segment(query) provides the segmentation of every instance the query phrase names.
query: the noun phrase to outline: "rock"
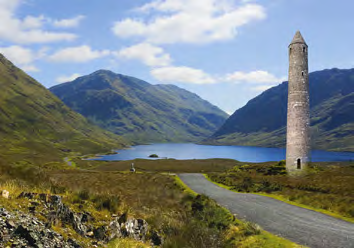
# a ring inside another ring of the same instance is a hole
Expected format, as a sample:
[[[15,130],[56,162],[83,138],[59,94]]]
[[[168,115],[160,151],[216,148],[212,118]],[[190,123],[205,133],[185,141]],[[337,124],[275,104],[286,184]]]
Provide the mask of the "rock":
[[[23,213],[18,211],[11,213],[7,211],[2,207],[0,210],[0,216],[2,216],[0,219],[0,247],[28,247],[43,248],[48,247],[79,248],[80,246],[77,242],[73,240],[66,242],[63,237],[59,234],[53,231],[48,229],[45,224],[32,215]]]
[[[5,221],[7,228],[10,228],[11,229],[16,227],[16,223],[15,225],[14,221],[10,220],[6,220],[6,223]]]
[[[115,239],[117,238],[121,238],[122,236],[122,232],[119,222],[118,218],[116,218],[116,219],[110,222],[109,227],[109,240]]]
[[[20,198],[24,198],[33,199],[39,194],[35,193],[23,192],[17,197]]]
[[[148,232],[148,223],[142,219],[129,218],[127,213],[122,214],[119,218],[114,214],[112,214],[112,221],[97,228],[93,228],[92,223],[94,219],[90,213],[82,211],[81,213],[75,212],[62,202],[62,196],[54,195],[23,192],[17,197],[30,199],[29,209],[31,214],[27,214],[17,211],[15,217],[8,212],[4,208],[0,208],[0,248],[4,244],[17,242],[19,244],[11,247],[64,247],[62,248],[80,247],[80,245],[71,239],[67,241],[59,234],[51,230],[52,225],[58,226],[61,222],[64,233],[66,224],[73,228],[75,232],[84,237],[88,237],[99,242],[99,246],[103,245],[113,239],[127,237],[140,241],[146,241],[146,237]],[[163,240],[161,236],[156,232],[151,232],[151,243],[155,245],[162,244]],[[36,212],[36,208],[39,215],[47,219],[45,224],[32,215]],[[8,242],[12,238],[15,242]],[[71,233],[68,231],[69,238]]]
[[[8,199],[9,197],[9,191],[5,190],[1,190],[3,191],[1,193],[3,198]]]
[[[100,241],[102,241],[106,240],[107,236],[106,235],[106,231],[107,227],[105,226],[101,226],[101,227],[94,229],[93,234],[94,232],[94,238]]]
[[[32,206],[27,209],[32,213],[34,213],[36,209],[36,207],[34,206]]]
[[[31,203],[32,206],[39,206],[41,204],[39,202],[33,201]]]
[[[45,202],[46,203],[47,203],[49,199],[49,195],[47,194],[41,193],[43,194],[39,194],[39,198],[40,200]]]
[[[67,242],[72,246],[70,247],[76,248],[80,248],[81,246],[80,245],[76,243],[76,241],[70,238],[69,238]]]
[[[51,197],[50,195],[49,202],[50,202],[52,206],[60,208],[58,207],[61,207],[63,205],[62,200],[62,198],[61,197],[56,195],[52,195]]]
[[[73,228],[76,232],[82,236],[86,236],[85,235],[87,231],[87,227],[81,223],[82,217],[80,214],[76,214],[72,212],[71,213],[71,223]]]
[[[32,246],[35,245],[38,240],[38,236],[34,233],[32,232],[26,227],[22,225],[21,225],[16,229],[15,234],[19,235],[20,237],[25,239],[28,243],[28,244]]]
[[[122,224],[126,222],[127,220],[128,214],[127,213],[123,213],[118,220],[119,224]]]
[[[94,219],[90,213],[86,212],[84,212],[82,216],[81,222],[84,223],[91,221],[94,221]]]
[[[137,240],[145,241],[146,235],[148,231],[148,225],[146,221],[142,219],[130,219],[124,224],[123,235],[134,239]]]

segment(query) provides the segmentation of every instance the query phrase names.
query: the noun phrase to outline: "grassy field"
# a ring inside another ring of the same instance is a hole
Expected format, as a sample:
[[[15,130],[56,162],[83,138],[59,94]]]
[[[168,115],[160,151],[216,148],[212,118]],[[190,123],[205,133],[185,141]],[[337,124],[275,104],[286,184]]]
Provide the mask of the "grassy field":
[[[230,189],[239,192],[246,192],[259,193],[302,206],[307,206],[315,210],[330,214],[337,217],[341,217],[350,221],[354,221],[354,167],[353,163],[313,163],[309,172],[306,176],[300,177],[288,177],[286,174],[284,163],[270,165],[260,165],[252,164],[234,167],[234,168],[222,173],[209,173],[208,178],[215,182],[226,186]]]
[[[164,173],[130,173],[126,171],[117,172],[111,171],[94,171],[71,168],[67,169],[48,170],[41,168],[35,168],[10,174],[3,173],[0,177],[0,189],[10,190],[11,200],[0,199],[0,205],[10,210],[20,208],[26,211],[29,201],[25,199],[19,199],[15,198],[23,191],[58,194],[63,196],[63,201],[74,210],[81,211],[86,211],[92,214],[98,223],[109,220],[112,214],[121,214],[125,213],[129,216],[136,218],[144,218],[153,230],[157,230],[164,238],[164,247],[243,247],[299,247],[293,243],[263,231],[256,225],[239,221],[229,212],[207,197],[195,194],[185,187],[178,177]],[[53,226],[55,230],[67,237],[69,235],[79,241],[85,247],[90,247],[90,239],[80,237],[70,228],[64,229],[60,226]],[[124,239],[111,242],[109,247],[146,247],[149,245]],[[17,179],[12,179],[14,175]],[[40,183],[37,178],[41,178]],[[38,216],[43,220],[43,216]]]
[[[285,166],[276,162],[256,163],[246,163],[228,159],[186,160],[175,160],[171,159],[157,160],[146,160],[140,159],[132,161],[82,161],[78,159],[74,159],[75,163],[82,167],[104,172],[116,172],[129,170],[131,163],[134,163],[138,172],[190,173],[205,173],[213,181],[221,184],[232,190],[240,192],[251,192],[265,195],[293,204],[305,207],[351,221],[354,221],[354,167],[353,162],[327,162],[313,163],[307,176],[295,178],[291,178],[286,175]]]
[[[84,210],[90,212],[98,222],[109,221],[111,214],[126,214],[132,217],[146,219],[152,229],[157,230],[165,239],[164,247],[300,247],[293,243],[263,231],[256,225],[240,221],[212,200],[204,196],[197,195],[185,186],[177,177],[176,173],[205,173],[214,181],[220,183],[233,190],[244,192],[255,192],[270,195],[318,209],[323,209],[349,218],[353,218],[354,166],[350,163],[322,163],[313,165],[308,177],[289,179],[285,174],[284,165],[275,162],[261,163],[245,163],[228,159],[188,160],[142,160],[111,162],[83,160],[73,157],[68,159],[76,166],[68,166],[63,162],[52,162],[36,167],[23,161],[7,167],[5,161],[0,161],[0,189],[8,189],[13,197],[10,201],[0,198],[0,205],[11,210],[21,205],[25,210],[29,203],[25,200],[16,199],[16,195],[24,191],[42,192],[62,195],[66,204],[78,211]],[[144,247],[148,245],[130,240],[115,240],[109,247]],[[68,228],[70,235],[81,242],[86,247],[90,246],[90,240],[80,237]],[[129,173],[131,162],[134,162],[137,173]],[[64,230],[60,227],[53,227],[60,233]]]
[[[196,173],[219,172],[224,172],[237,166],[241,166],[245,163],[230,159],[208,159],[200,160],[202,159],[185,160],[165,159],[151,160],[143,159],[139,159],[128,161],[103,161],[81,160],[80,158],[72,159],[80,168],[87,169],[91,169],[99,171],[128,171],[131,167],[132,162],[137,170],[137,171],[144,172],[155,172],[178,173]],[[269,163],[254,163],[257,165],[269,165],[274,164],[271,162]]]

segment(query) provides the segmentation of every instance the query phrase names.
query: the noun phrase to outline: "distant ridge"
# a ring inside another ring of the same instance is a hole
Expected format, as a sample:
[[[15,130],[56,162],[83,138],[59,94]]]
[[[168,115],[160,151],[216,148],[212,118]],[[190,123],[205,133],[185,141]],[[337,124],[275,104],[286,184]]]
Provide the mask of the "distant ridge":
[[[326,70],[314,72],[309,74],[310,90],[311,130],[313,143],[311,148],[338,151],[350,151],[354,152],[354,69],[328,69]],[[287,99],[288,83],[285,82],[280,85],[269,89],[250,101],[242,108],[236,111],[225,123],[219,130],[208,139],[203,142],[207,144],[232,145],[258,146],[273,147],[283,147],[285,144],[285,139],[287,108]]]
[[[100,70],[87,76],[83,76],[73,81],[52,87],[50,90],[69,106],[103,128],[120,135],[134,142],[142,143],[157,142],[192,142],[199,141],[209,136],[217,130],[225,121],[228,115],[218,108],[212,105],[195,94],[192,93],[173,85],[152,85],[142,80],[132,77],[114,73],[106,70]]]

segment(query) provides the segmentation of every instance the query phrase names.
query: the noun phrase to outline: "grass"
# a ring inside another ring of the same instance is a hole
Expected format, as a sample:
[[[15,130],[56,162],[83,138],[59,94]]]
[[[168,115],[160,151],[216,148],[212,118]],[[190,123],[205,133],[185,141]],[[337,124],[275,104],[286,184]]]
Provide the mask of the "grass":
[[[279,247],[305,247],[296,244],[290,241],[272,234],[261,229],[258,225],[248,222],[244,222],[237,219],[225,208],[220,206],[214,201],[203,195],[198,195],[193,191],[177,177],[176,179],[181,186],[188,192],[195,197],[196,201],[192,205],[193,215],[199,217],[202,221],[207,223],[210,226],[216,226],[224,230],[222,234],[225,242],[224,245],[227,247],[243,247],[247,248],[258,247],[270,248]],[[204,212],[203,216],[199,216],[200,212]]]
[[[257,165],[250,165],[238,166],[223,173],[208,173],[207,178],[222,187],[238,192],[254,193],[271,197],[298,206],[303,207],[352,222],[354,222],[354,167],[348,163],[345,166],[334,163],[323,163],[321,164],[312,164],[310,171],[306,176],[294,178],[289,177],[285,174],[285,168],[281,171],[282,164],[261,166]]]
[[[214,201],[204,196],[196,194],[187,187],[177,176],[166,173],[138,173],[91,171],[75,169],[71,168],[67,170],[40,170],[36,173],[29,173],[26,180],[21,179],[11,180],[11,175],[1,174],[0,179],[0,188],[9,190],[12,200],[0,199],[0,205],[10,210],[19,208],[26,211],[29,203],[28,199],[19,199],[15,197],[23,191],[57,194],[61,195],[65,204],[75,211],[87,211],[95,218],[93,225],[97,226],[109,221],[112,214],[120,215],[124,213],[129,217],[144,218],[149,224],[151,230],[157,230],[165,241],[163,247],[241,247],[257,247],[260,243],[264,247],[296,247],[293,243],[264,232],[257,226],[250,223],[245,223],[238,220],[228,211],[220,206]],[[64,230],[60,224],[52,228],[66,237],[71,237],[77,239],[83,247],[90,247],[91,240],[79,236],[68,226]],[[111,242],[109,247],[147,247],[147,244],[128,240],[117,240]],[[35,180],[38,176],[42,179],[40,184]],[[45,221],[45,216],[38,217]]]
[[[139,242],[129,239],[117,239],[113,241],[112,241],[108,244],[108,248],[147,248],[152,247],[148,245],[141,242]]]
[[[93,169],[99,171],[111,172],[118,171],[128,171],[131,167],[131,163],[134,163],[136,170],[142,172],[155,172],[178,173],[196,173],[219,172],[223,172],[236,166],[244,164],[243,163],[235,160],[229,159],[208,159],[202,160],[198,159],[188,160],[163,159],[153,160],[143,159],[139,159],[128,161],[104,161],[82,160],[80,158],[72,159],[80,168],[89,169]]]
[[[349,222],[353,222],[354,224],[354,218],[349,218],[336,213],[331,212],[323,209],[311,207],[312,206],[301,204],[296,202],[290,201],[288,197],[285,197],[280,195],[264,193],[260,193],[252,192],[254,194],[260,195],[273,198],[274,199],[285,202],[289,204],[304,208],[318,212],[337,218],[342,219]],[[246,192],[240,192],[233,189],[232,186],[228,186],[214,181],[206,174],[203,175],[211,182],[219,186],[228,190],[233,191],[241,194]]]
[[[193,196],[195,196],[198,194],[191,189],[176,175],[174,177],[176,182],[176,186],[177,185],[185,192]]]

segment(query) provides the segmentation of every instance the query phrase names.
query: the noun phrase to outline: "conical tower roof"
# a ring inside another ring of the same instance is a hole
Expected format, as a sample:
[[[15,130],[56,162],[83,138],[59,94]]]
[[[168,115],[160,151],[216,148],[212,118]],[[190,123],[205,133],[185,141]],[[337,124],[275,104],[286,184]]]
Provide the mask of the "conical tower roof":
[[[300,32],[301,31],[297,31],[291,43],[290,44],[290,45],[298,43],[301,44],[305,44],[307,46],[306,42],[305,41]]]

